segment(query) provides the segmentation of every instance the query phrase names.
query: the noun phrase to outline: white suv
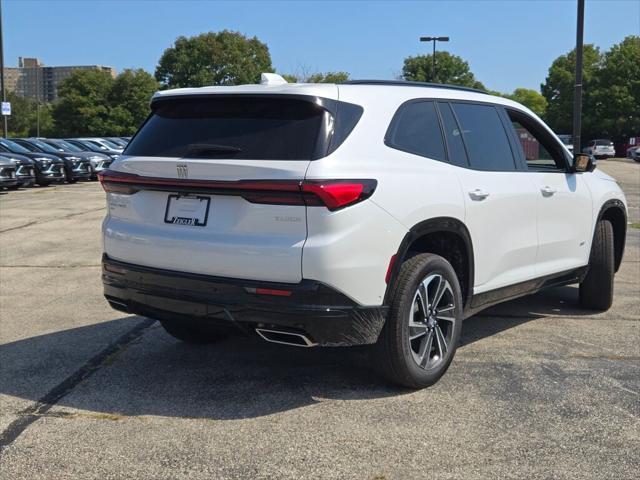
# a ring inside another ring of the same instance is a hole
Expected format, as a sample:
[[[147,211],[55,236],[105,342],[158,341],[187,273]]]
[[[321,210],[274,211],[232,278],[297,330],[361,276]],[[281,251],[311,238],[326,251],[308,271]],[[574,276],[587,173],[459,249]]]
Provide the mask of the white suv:
[[[594,156],[596,158],[611,158],[615,157],[615,150],[613,142],[611,140],[603,139],[597,139],[589,142],[588,146],[583,149],[584,153]]]
[[[190,88],[158,92],[151,101],[152,113],[118,160],[99,176],[107,193],[108,213],[104,223],[103,283],[107,300],[116,309],[157,319],[171,335],[188,342],[213,342],[232,330],[259,335],[268,341],[305,347],[370,344],[375,363],[390,380],[412,388],[431,385],[446,371],[456,351],[463,319],[491,305],[551,286],[579,283],[582,306],[606,311],[612,303],[614,272],[619,268],[625,244],[626,202],[615,180],[595,169],[588,155],[572,155],[541,120],[520,104],[469,89],[439,85],[358,80],[341,84],[288,84],[276,75],[264,75],[262,85]]]

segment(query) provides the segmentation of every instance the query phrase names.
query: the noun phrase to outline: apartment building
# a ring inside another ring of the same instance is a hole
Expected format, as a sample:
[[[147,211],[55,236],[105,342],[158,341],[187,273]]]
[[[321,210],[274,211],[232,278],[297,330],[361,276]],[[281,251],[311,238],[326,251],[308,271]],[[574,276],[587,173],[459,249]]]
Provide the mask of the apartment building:
[[[53,66],[45,66],[38,58],[27,58],[19,57],[18,67],[5,67],[5,85],[8,91],[12,91],[21,96],[28,98],[38,99],[43,102],[50,102],[58,99],[58,88],[61,82],[77,70],[97,69],[109,73],[112,77],[116,77],[116,70],[112,67],[97,65]]]

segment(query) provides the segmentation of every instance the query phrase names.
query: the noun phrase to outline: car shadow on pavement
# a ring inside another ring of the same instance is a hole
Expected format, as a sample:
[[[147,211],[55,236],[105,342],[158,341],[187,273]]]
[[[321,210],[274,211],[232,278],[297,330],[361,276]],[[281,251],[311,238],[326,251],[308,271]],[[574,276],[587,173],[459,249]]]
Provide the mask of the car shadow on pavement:
[[[579,307],[578,286],[564,286],[544,290],[534,295],[527,296],[491,307],[466,320],[463,325],[463,330],[459,347],[464,346],[530,321],[550,316],[571,317],[590,316],[597,312]]]
[[[129,417],[151,415],[222,420],[258,417],[320,403],[323,399],[356,400],[387,397],[411,393],[407,390],[391,386],[375,375],[370,367],[367,347],[315,349],[305,349],[269,344],[257,338],[232,337],[213,345],[186,345],[167,335],[157,323],[150,324],[136,337],[107,354],[88,370],[89,375],[52,376],[52,362],[48,355],[53,354],[61,358],[79,348],[86,339],[105,337],[105,331],[123,331],[141,324],[141,317],[129,316],[115,320],[28,338],[0,346],[0,360],[2,367],[0,393],[35,401],[47,398],[43,388],[54,390],[64,384],[69,389],[57,399],[56,407],[69,407],[91,412],[101,412]],[[591,313],[577,308],[577,288],[563,287],[493,308],[465,322],[461,347],[521,324],[553,314],[564,315],[582,315]]]

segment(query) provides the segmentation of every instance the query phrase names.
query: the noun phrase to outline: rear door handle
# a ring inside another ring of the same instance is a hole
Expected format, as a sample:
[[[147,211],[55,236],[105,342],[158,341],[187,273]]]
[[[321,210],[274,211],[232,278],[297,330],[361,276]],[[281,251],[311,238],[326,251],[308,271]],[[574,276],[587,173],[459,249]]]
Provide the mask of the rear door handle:
[[[481,189],[477,188],[469,192],[469,195],[472,200],[480,201],[486,199],[489,195],[489,193]]]
[[[556,189],[554,189],[548,186],[545,186],[541,188],[541,192],[543,196],[547,196],[546,197],[554,195],[556,193]]]

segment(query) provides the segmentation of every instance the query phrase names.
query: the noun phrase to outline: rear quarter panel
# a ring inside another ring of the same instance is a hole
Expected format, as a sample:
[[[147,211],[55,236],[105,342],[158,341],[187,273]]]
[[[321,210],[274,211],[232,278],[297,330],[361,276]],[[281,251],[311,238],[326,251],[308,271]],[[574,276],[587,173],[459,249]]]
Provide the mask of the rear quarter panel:
[[[376,179],[377,187],[372,197],[364,202],[336,212],[310,207],[307,214],[308,224],[308,236],[303,253],[303,277],[328,283],[364,305],[381,305],[387,287],[385,278],[391,257],[396,253],[404,237],[411,227],[427,219],[446,216],[464,221],[464,203],[459,182],[451,165],[393,149],[385,145],[384,138],[390,122],[398,107],[411,97],[411,88],[370,88],[341,86],[339,100],[364,106],[364,112],[355,129],[343,144],[329,157],[310,162],[306,179]]]

